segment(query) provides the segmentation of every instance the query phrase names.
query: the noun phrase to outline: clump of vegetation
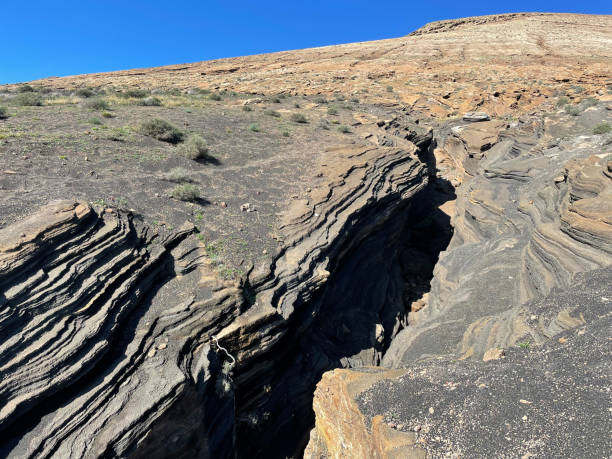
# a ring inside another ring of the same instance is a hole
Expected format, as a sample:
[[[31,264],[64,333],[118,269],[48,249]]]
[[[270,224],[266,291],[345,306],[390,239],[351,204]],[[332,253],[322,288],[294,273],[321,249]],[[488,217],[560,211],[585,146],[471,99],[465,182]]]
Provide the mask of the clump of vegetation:
[[[328,115],[336,115],[338,114],[338,110],[334,107],[328,107],[327,112]]]
[[[25,91],[27,92],[22,92],[17,95],[13,98],[13,102],[17,105],[22,106],[42,106],[43,102],[40,96],[33,92],[29,92]]]
[[[565,107],[565,112],[570,115],[573,116],[578,116],[581,112],[582,111],[580,107],[577,106],[567,105]]]
[[[298,113],[293,113],[290,118],[290,120],[296,123],[306,123],[308,122],[306,117],[302,114]]]
[[[260,129],[258,125],[254,123],[249,125],[248,129],[253,132],[260,132]]]
[[[575,85],[571,87],[574,91],[576,93],[580,93],[584,92],[584,87],[577,85]]]
[[[585,108],[591,107],[596,105],[599,103],[598,99],[597,99],[593,97],[587,97],[581,101],[581,105]]]
[[[274,110],[268,109],[269,110],[265,110],[264,113],[266,115],[278,118],[282,117],[281,116],[279,112]]]
[[[561,107],[567,105],[570,101],[568,97],[566,96],[562,96],[558,98],[556,104],[557,107]]]
[[[127,98],[139,98],[141,99],[146,97],[149,95],[149,91],[148,91],[141,89],[130,89],[121,94]]]
[[[244,105],[242,108],[242,110],[246,112],[251,112],[253,108],[248,105]]]
[[[389,92],[393,92],[393,87],[389,85],[387,86],[386,87],[386,91]]]
[[[174,144],[181,142],[184,138],[184,133],[167,121],[156,118],[143,122],[140,126],[140,130],[142,134],[152,137],[158,140]]]
[[[357,98],[351,98],[350,102],[351,101],[353,103],[357,104],[359,103],[359,99]]]
[[[183,201],[197,201],[200,197],[200,189],[196,186],[192,184],[182,184],[177,186],[171,191],[171,196],[176,199]]]
[[[351,132],[349,128],[347,126],[343,125],[342,125],[337,128],[340,133],[349,133]]]
[[[94,96],[95,95],[94,91],[89,88],[80,88],[82,89],[78,89],[75,93],[78,97],[85,98],[89,98]]]
[[[270,99],[270,102],[275,103],[281,103],[281,101],[278,97],[274,97]]]
[[[147,97],[143,99],[141,99],[138,103],[138,105],[143,106],[161,106],[162,104],[161,100],[157,97],[151,96],[152,97]]]
[[[300,108],[300,104],[296,102],[295,104],[294,102],[294,107],[296,108]]]
[[[107,111],[104,111],[102,114],[103,117],[106,118],[113,118],[114,116],[113,114]]]
[[[328,121],[324,120],[321,120],[318,124],[318,128],[326,130],[329,130]]]
[[[321,97],[315,99],[315,103],[322,104],[326,104],[327,102],[327,100],[325,98]]]
[[[7,108],[5,107],[0,106],[0,119],[7,119],[9,116]]]
[[[222,96],[218,93],[212,93],[214,94],[210,94],[208,97],[209,100],[217,101],[221,101],[222,100]]]
[[[17,90],[20,93],[24,93],[33,92],[35,91],[33,87],[32,86],[28,84],[23,84],[25,85],[20,85]]]
[[[283,137],[289,137],[290,135],[290,134],[287,130],[283,130],[281,133]]]
[[[191,135],[184,144],[181,145],[180,148],[181,153],[187,158],[192,160],[196,160],[201,159],[208,156],[208,148],[203,138],[198,135]]]
[[[611,132],[612,131],[612,127],[606,122],[601,122],[593,129],[593,133],[597,135],[606,134]]]
[[[186,183],[191,181],[189,177],[188,171],[186,169],[179,167],[175,167],[165,174],[165,179],[172,182],[177,183]]]
[[[93,117],[89,119],[88,122],[93,125],[101,125],[104,123],[100,119],[96,117]]]
[[[101,98],[94,98],[96,99],[91,99],[86,102],[85,105],[88,109],[101,111],[109,109],[109,105],[107,101]]]

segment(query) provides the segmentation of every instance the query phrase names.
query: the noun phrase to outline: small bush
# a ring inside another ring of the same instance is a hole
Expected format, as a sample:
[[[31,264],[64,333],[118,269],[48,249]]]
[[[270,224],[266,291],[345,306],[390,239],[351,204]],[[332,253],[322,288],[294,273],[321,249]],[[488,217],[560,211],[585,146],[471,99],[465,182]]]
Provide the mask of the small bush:
[[[176,199],[183,201],[195,201],[200,199],[200,191],[198,187],[194,185],[190,184],[182,184],[177,186],[171,191],[171,196]]]
[[[393,92],[393,87],[389,85],[387,86],[386,87],[386,91],[389,92]]]
[[[329,123],[325,120],[321,120],[318,125],[317,127],[321,129],[328,130],[329,130],[329,126],[328,125]]]
[[[206,157],[208,154],[208,149],[204,140],[198,135],[191,135],[185,143],[180,146],[180,150],[183,155],[187,158],[193,160],[197,160]]]
[[[176,183],[185,183],[190,182],[189,175],[188,171],[184,168],[176,167],[167,172],[164,177],[167,180]]]
[[[275,97],[270,99],[270,102],[275,103],[281,103],[281,100],[277,97]]]
[[[322,104],[326,104],[327,102],[328,101],[324,98],[320,97],[315,99],[315,103]]]
[[[144,98],[148,96],[150,92],[142,89],[130,89],[121,94],[127,98]]]
[[[574,91],[576,93],[580,93],[584,92],[584,87],[577,85],[575,85],[571,87]]]
[[[611,132],[612,131],[612,127],[606,122],[601,122],[593,129],[593,133],[597,135],[606,134]]]
[[[9,116],[7,108],[5,107],[0,106],[0,119],[7,119]]]
[[[353,103],[357,104],[359,103],[359,99],[357,98],[351,98],[350,102],[351,101]]]
[[[250,112],[252,111],[252,107],[248,106],[249,105],[244,105],[242,108],[242,110],[246,112]]]
[[[17,90],[20,93],[24,93],[33,92],[35,91],[33,87],[32,86],[28,84],[23,84],[25,85],[20,85]]]
[[[283,130],[285,131],[282,131],[282,136],[285,137],[289,137],[290,135],[290,134],[287,130]]]
[[[292,114],[290,118],[291,120],[292,121],[296,123],[306,123],[308,122],[306,118],[303,114],[295,113],[293,114]]]
[[[86,108],[93,110],[99,110],[97,111],[107,110],[109,109],[109,105],[107,101],[103,99],[99,98],[95,98],[97,99],[92,99],[88,100],[85,104]]]
[[[599,102],[599,100],[593,97],[588,97],[581,101],[581,105],[585,108],[591,107],[597,105]]]
[[[254,123],[249,125],[248,129],[253,132],[260,132],[260,129],[258,125]]]
[[[558,98],[556,104],[557,107],[561,107],[566,105],[570,102],[569,98],[565,96],[562,96]]]
[[[80,88],[82,89],[78,89],[75,93],[78,97],[85,98],[89,98],[94,96],[95,95],[94,91],[88,88]]]
[[[296,108],[300,108],[300,104],[298,103],[294,103],[294,107]]]
[[[103,117],[106,118],[113,118],[114,116],[113,114],[107,111],[104,111],[102,114]]]
[[[93,117],[89,119],[88,122],[93,125],[101,125],[104,123],[99,118]]]
[[[346,126],[342,125],[337,128],[340,133],[349,133],[351,132],[349,128]]]
[[[144,122],[140,126],[140,130],[143,134],[165,142],[176,144],[182,141],[184,137],[184,133],[170,123],[164,120],[155,118]]]
[[[565,112],[570,115],[573,116],[578,116],[581,112],[581,111],[580,107],[576,106],[566,105],[565,108]]]
[[[212,93],[214,94],[210,94],[208,97],[209,100],[217,101],[221,101],[222,100],[222,96],[221,95],[217,93]]]
[[[337,109],[333,107],[328,107],[327,112],[328,115],[337,115],[338,113]]]
[[[152,96],[151,97],[147,97],[143,99],[141,99],[138,103],[138,105],[143,106],[160,106],[162,105],[161,100],[156,97]]]
[[[13,101],[16,105],[23,106],[42,106],[43,102],[41,98],[38,94],[31,92],[22,92],[14,97]]]
[[[279,118],[281,117],[280,113],[274,110],[272,110],[268,109],[270,110],[265,110],[264,113],[266,115],[274,117]]]

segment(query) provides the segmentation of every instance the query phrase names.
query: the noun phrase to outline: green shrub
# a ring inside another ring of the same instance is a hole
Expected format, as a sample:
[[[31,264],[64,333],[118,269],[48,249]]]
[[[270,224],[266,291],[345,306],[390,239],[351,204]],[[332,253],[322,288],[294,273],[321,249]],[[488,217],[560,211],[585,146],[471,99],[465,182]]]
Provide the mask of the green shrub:
[[[561,107],[568,104],[570,102],[569,98],[565,96],[562,96],[558,98],[556,104],[557,107]]]
[[[315,99],[315,103],[322,104],[326,104],[327,102],[328,101],[324,98],[320,97]]]
[[[196,186],[192,184],[182,184],[177,186],[171,191],[171,196],[176,199],[184,201],[195,201],[200,199],[200,189]]]
[[[82,89],[78,89],[75,93],[78,97],[85,98],[89,98],[94,96],[95,95],[94,91],[88,88],[80,88]]]
[[[9,116],[7,108],[5,107],[0,106],[0,119],[7,119]]]
[[[576,93],[580,93],[584,92],[584,87],[577,85],[575,85],[571,87],[574,91]]]
[[[158,140],[174,144],[181,142],[184,137],[184,133],[167,121],[156,118],[143,122],[140,126],[140,130],[142,134],[152,137]]]
[[[214,94],[210,94],[208,97],[209,100],[217,101],[221,101],[222,100],[222,96],[218,93],[212,93]]]
[[[612,131],[612,127],[606,122],[601,122],[593,129],[593,133],[597,135],[609,133]]]
[[[93,117],[88,120],[88,121],[90,124],[97,125],[101,125],[104,123],[99,118]]]
[[[273,110],[267,109],[269,110],[265,110],[264,113],[266,115],[274,117],[279,118],[281,117],[280,113],[274,110]]]
[[[191,135],[184,144],[180,145],[180,151],[185,157],[189,159],[194,160],[200,159],[208,156],[208,149],[205,142],[203,138],[198,135]]]
[[[107,111],[104,111],[102,114],[103,117],[106,118],[113,118],[114,116],[113,114]]]
[[[13,102],[17,105],[22,106],[42,106],[43,102],[41,98],[38,94],[31,92],[21,92],[13,98]]]
[[[99,98],[94,98],[96,99],[92,99],[88,100],[85,104],[85,107],[91,110],[96,110],[100,111],[109,109],[109,105],[107,101],[103,99]]]
[[[346,126],[342,125],[337,128],[339,132],[344,133],[349,133],[351,132],[349,128]]]
[[[334,107],[328,107],[327,112],[328,115],[337,115],[338,113],[337,109]]]
[[[24,85],[20,85],[17,90],[19,93],[23,93],[34,92],[34,88],[31,85],[27,84],[22,84]]]
[[[599,100],[593,97],[588,97],[584,99],[583,99],[580,104],[585,108],[591,107],[597,105],[599,102]]]
[[[582,110],[577,106],[566,105],[565,108],[565,112],[570,115],[573,116],[577,116],[580,114]]]
[[[359,103],[359,99],[357,98],[351,98],[350,102],[351,101],[353,103],[357,104]]]
[[[253,132],[260,132],[260,129],[258,125],[254,123],[249,125],[248,129]]]
[[[126,91],[121,95],[127,98],[144,98],[148,96],[150,92],[142,89],[130,89]]]
[[[282,134],[283,137],[289,137],[290,135],[290,134],[287,130],[283,130],[281,134]]]
[[[290,118],[291,120],[292,121],[298,123],[306,123],[308,122],[306,118],[303,114],[295,113],[293,113]]]
[[[386,91],[389,92],[393,92],[393,87],[389,85],[387,86],[386,87]]]
[[[270,99],[270,102],[275,103],[281,103],[281,101],[278,97],[274,97]]]
[[[296,108],[300,108],[300,104],[298,103],[294,103],[294,107]]]
[[[318,124],[318,128],[326,130],[329,130],[329,126],[328,125],[329,123],[325,120],[320,120]]]
[[[246,112],[250,112],[252,111],[252,107],[248,106],[249,105],[244,105],[242,108],[242,110]]]
[[[189,172],[185,169],[180,167],[176,167],[167,172],[164,177],[167,180],[176,183],[186,183],[191,181],[189,177]]]
[[[152,96],[151,97],[147,97],[143,99],[139,100],[138,105],[143,106],[160,106],[162,105],[161,100],[156,97]]]

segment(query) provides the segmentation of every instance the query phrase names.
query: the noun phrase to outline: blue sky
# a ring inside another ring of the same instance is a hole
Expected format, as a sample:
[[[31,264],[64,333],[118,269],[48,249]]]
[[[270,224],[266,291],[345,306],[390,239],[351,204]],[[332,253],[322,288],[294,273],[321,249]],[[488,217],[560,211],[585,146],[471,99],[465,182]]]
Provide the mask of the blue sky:
[[[403,36],[430,21],[460,17],[507,12],[535,11],[612,14],[611,3],[599,0],[571,1],[516,0],[506,2],[486,1],[386,1],[338,0],[295,2],[264,1],[110,0],[4,0],[1,9],[3,15],[0,44],[0,84],[27,81],[39,78],[192,62],[217,58]]]

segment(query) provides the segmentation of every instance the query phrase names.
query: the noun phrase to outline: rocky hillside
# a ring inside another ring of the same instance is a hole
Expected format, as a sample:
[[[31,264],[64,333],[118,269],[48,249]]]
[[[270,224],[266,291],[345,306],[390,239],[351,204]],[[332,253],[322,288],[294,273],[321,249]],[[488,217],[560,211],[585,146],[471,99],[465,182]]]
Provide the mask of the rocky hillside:
[[[0,457],[320,457],[604,457],[609,450],[610,306],[612,299],[612,17],[529,13],[434,22],[403,38],[159,68],[51,79],[0,88]]]

